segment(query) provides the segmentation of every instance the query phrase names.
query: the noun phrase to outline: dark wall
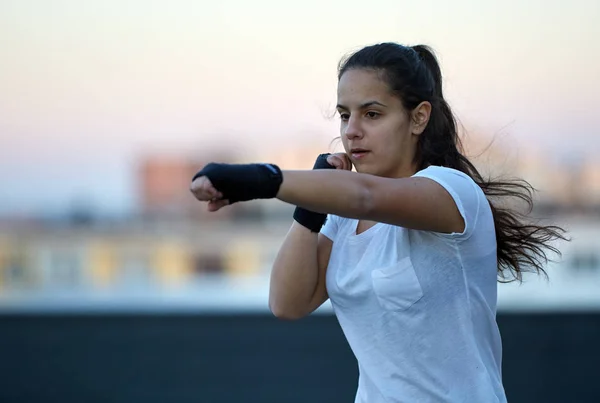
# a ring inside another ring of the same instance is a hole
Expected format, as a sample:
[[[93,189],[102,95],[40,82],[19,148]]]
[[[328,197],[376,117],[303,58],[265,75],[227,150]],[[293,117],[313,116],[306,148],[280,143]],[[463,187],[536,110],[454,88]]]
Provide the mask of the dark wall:
[[[66,314],[62,315],[4,314],[0,318],[0,403],[52,402],[155,403],[205,402],[316,403],[353,402],[357,377],[356,364],[334,316],[316,315],[297,322],[282,322],[268,315],[108,314]],[[600,403],[600,313],[586,314],[505,314],[498,317],[504,343],[504,379],[510,403],[555,402]]]

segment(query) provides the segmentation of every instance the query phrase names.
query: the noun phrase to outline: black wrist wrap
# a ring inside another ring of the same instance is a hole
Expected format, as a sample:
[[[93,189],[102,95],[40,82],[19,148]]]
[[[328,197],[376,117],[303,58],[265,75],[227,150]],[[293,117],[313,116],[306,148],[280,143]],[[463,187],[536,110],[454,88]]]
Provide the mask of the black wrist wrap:
[[[308,229],[312,232],[319,233],[322,227],[326,221],[327,215],[325,214],[314,212],[297,206],[293,215],[294,220]],[[331,154],[327,153],[318,156],[312,169],[334,169],[336,168],[327,162],[327,157]]]
[[[223,194],[223,199],[228,199],[230,204],[241,201],[246,201],[256,199],[267,199],[276,197],[283,179],[281,170],[277,165],[271,164],[233,164],[211,163],[206,166],[193,177],[192,181],[201,176],[206,176],[210,181],[216,190]]]

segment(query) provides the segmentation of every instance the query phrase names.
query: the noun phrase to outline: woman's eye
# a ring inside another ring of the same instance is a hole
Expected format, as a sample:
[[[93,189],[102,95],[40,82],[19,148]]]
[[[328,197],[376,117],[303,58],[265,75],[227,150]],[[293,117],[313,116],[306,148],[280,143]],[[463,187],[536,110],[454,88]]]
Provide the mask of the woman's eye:
[[[369,118],[374,119],[379,117],[380,115],[380,114],[376,112],[370,111],[371,112],[367,112],[366,114]]]
[[[349,114],[345,113],[340,113],[340,117],[342,121],[347,121],[349,118]]]

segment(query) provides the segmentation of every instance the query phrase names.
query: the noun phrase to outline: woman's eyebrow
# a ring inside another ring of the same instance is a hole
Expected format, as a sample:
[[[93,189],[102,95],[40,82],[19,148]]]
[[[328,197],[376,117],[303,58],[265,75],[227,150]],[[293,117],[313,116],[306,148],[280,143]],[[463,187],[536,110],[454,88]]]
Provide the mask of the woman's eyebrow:
[[[369,101],[360,105],[360,109],[364,109],[369,107],[372,106],[376,105],[384,107],[386,107],[388,106],[377,101]],[[336,107],[337,109],[341,109],[348,110],[349,108],[341,104],[337,104]]]

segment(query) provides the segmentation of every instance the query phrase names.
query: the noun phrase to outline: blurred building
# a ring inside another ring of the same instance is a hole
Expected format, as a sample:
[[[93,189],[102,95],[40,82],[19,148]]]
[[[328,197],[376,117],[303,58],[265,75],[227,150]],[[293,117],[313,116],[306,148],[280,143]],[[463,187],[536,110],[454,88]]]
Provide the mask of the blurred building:
[[[199,203],[193,196],[190,191],[191,180],[200,169],[210,162],[215,161],[229,163],[238,163],[242,160],[232,153],[225,151],[216,151],[197,156],[182,152],[178,154],[169,153],[146,155],[140,158],[137,171],[138,197],[140,214],[146,219],[164,219],[168,218],[179,219],[185,217],[203,222],[210,220],[225,220],[239,217],[258,218],[262,212],[253,203],[238,203],[214,213],[208,213],[205,203]]]
[[[191,287],[196,283],[217,276],[236,278],[252,276],[259,277],[267,275],[274,256],[289,226],[289,221],[274,225],[246,222],[205,223],[201,225],[188,221],[160,221],[131,220],[122,222],[87,225],[40,222],[26,225],[2,223],[0,227],[0,294],[9,292],[79,290],[113,290],[158,289],[170,287]]]
[[[170,155],[153,155],[142,159],[138,170],[140,201],[142,211],[147,214],[154,215],[168,215],[197,210],[193,198],[188,190],[193,177],[205,164],[198,160],[193,160]]]
[[[593,205],[600,206],[600,162],[596,159],[589,158],[583,161],[582,161],[577,170],[575,171],[577,176],[575,181],[578,185],[577,193],[579,197],[578,203],[586,205]]]
[[[141,157],[137,171],[139,214],[119,219],[94,219],[93,215],[85,219],[21,220],[0,219],[0,296],[44,293],[54,291],[87,292],[146,290],[190,287],[217,277],[234,279],[255,277],[266,278],[279,247],[292,221],[293,206],[274,200],[261,200],[235,204],[216,213],[207,213],[206,204],[197,201],[189,191],[190,179],[209,161],[238,163],[259,162],[272,162],[284,169],[310,169],[319,153],[336,151],[333,145],[317,143],[307,146],[241,156],[225,151],[193,155],[189,153],[156,153]],[[571,223],[567,228],[574,237],[574,242],[565,246],[560,277],[569,285],[569,279],[580,279],[582,283],[600,285],[600,216],[582,205],[600,208],[600,164],[588,161],[570,169],[534,153],[522,153],[520,158],[511,159],[497,146],[478,154],[473,160],[485,172],[501,174],[511,172],[530,180],[540,191],[540,201],[552,208],[550,218],[558,224]]]
[[[545,206],[551,206],[551,210],[563,209],[598,212],[600,208],[600,162],[581,156],[570,156],[570,160],[561,160],[552,155],[547,155],[532,147],[526,147],[515,149],[508,145],[493,141],[487,136],[472,134],[464,137],[464,144],[467,155],[484,176],[503,178],[521,178],[530,183],[536,191],[535,196],[535,202]]]

